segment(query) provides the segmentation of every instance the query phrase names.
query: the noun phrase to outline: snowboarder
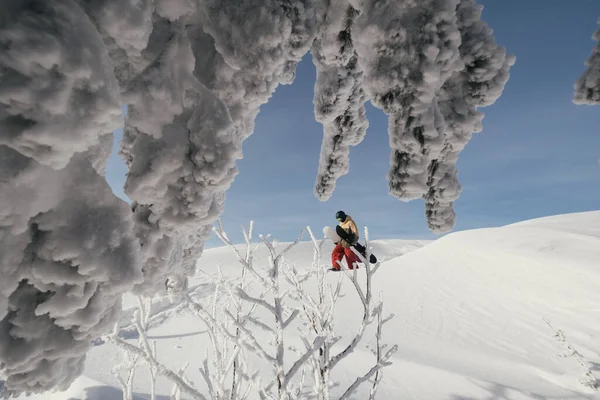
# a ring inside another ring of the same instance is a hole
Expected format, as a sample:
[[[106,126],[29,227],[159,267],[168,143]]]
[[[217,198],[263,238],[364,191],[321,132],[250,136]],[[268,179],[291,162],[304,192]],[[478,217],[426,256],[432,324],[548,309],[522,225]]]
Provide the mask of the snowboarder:
[[[350,216],[343,211],[338,211],[336,214],[336,218],[339,222],[339,226],[351,236],[349,241],[342,239],[337,243],[332,252],[332,266],[331,270],[338,271],[341,269],[338,261],[342,261],[345,255],[349,269],[353,269],[355,263],[360,262],[360,258],[356,255],[352,249],[352,246],[358,242],[359,237],[357,225]]]

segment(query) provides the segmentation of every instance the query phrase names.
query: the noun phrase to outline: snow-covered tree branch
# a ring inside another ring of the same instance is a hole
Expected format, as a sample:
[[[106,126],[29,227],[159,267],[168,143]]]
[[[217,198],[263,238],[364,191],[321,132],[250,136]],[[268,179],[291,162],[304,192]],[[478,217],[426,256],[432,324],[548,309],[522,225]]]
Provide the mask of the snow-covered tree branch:
[[[427,203],[426,213],[430,229],[436,232],[444,232],[453,228],[455,220],[452,204],[460,192],[455,169],[458,154],[470,138],[471,133],[481,130],[479,124],[482,116],[476,112],[478,107],[490,105],[500,96],[508,78],[508,71],[515,59],[494,43],[491,30],[481,20],[481,7],[472,0],[418,1],[368,1],[362,2],[352,34],[359,64],[365,73],[364,88],[371,101],[389,116],[388,129],[392,151],[388,176],[390,193],[405,202],[425,196]],[[468,117],[466,125],[457,126],[463,119]]]
[[[51,1],[1,2],[0,35],[0,143],[0,302],[0,375],[9,391],[16,393],[22,391],[41,392],[53,389],[66,389],[82,372],[86,353],[91,347],[91,341],[110,331],[121,310],[121,295],[142,281],[138,242],[133,233],[133,220],[129,206],[113,194],[104,177],[104,170],[112,147],[112,133],[121,123],[119,87],[101,37],[78,2],[73,0]]]
[[[595,391],[600,390],[600,379],[597,379],[591,369],[589,364],[582,355],[567,339],[563,331],[555,327],[548,319],[544,318],[544,321],[554,333],[556,340],[564,347],[565,351],[564,353],[560,354],[560,357],[569,358],[574,358],[579,366],[581,373],[581,377],[578,379],[581,384]]]
[[[368,125],[365,113],[364,103],[367,99],[362,86],[364,75],[358,63],[358,58],[352,43],[352,26],[359,12],[345,0],[334,0],[321,4],[324,10],[319,10],[319,25],[317,35],[311,50],[312,58],[317,70],[314,99],[316,120],[322,123],[324,128],[319,168],[316,180],[315,195],[321,200],[328,200],[334,191],[337,178],[349,172],[349,147],[358,145],[364,138]]]
[[[345,273],[332,288],[325,283],[325,269],[321,262],[321,250],[325,240],[317,241],[309,227],[308,229],[314,248],[313,264],[309,266],[290,265],[285,260],[285,254],[296,246],[301,237],[281,250],[266,236],[262,236],[259,245],[252,244],[252,223],[244,235],[246,239],[245,250],[232,244],[219,221],[215,232],[234,253],[241,267],[239,277],[226,276],[219,267],[215,273],[199,270],[203,277],[213,288],[212,296],[200,300],[186,292],[180,297],[190,311],[204,322],[210,341],[200,371],[203,382],[192,382],[164,365],[158,360],[156,351],[148,341],[151,302],[140,300],[133,319],[139,338],[136,344],[124,340],[115,332],[109,339],[126,352],[125,364],[116,370],[126,370],[125,378],[119,377],[125,394],[132,393],[135,369],[146,364],[151,374],[151,394],[157,376],[165,377],[174,384],[173,394],[178,391],[194,398],[209,398],[215,400],[236,400],[258,397],[266,399],[291,400],[305,398],[307,390],[314,390],[318,399],[331,399],[331,372],[364,341],[368,326],[376,321],[376,329],[374,333],[373,366],[340,391],[341,398],[346,398],[367,382],[372,382],[370,398],[374,398],[383,368],[391,363],[390,358],[396,350],[395,346],[386,351],[382,336],[382,328],[387,319],[382,314],[383,304],[381,299],[373,305],[372,276],[377,268],[365,267],[365,287],[358,273],[349,276],[348,286],[357,291],[363,305],[363,316],[356,335],[348,338],[336,335],[334,328],[335,306],[341,294]],[[260,249],[267,252],[267,265],[254,265],[255,252]],[[333,346],[348,341],[332,357]],[[306,380],[311,377],[315,380],[312,386]]]
[[[241,266],[251,272],[254,276],[258,276],[258,281],[269,294],[272,299],[272,304],[268,304],[263,300],[244,294],[240,298],[258,306],[259,304],[274,320],[274,328],[266,330],[272,337],[274,351],[270,354],[262,347],[257,346],[262,356],[272,364],[274,379],[261,388],[261,397],[276,398],[281,400],[293,398],[293,392],[290,382],[308,361],[311,356],[322,344],[324,339],[320,336],[316,336],[303,354],[292,363],[290,367],[286,368],[286,346],[284,332],[297,314],[286,305],[286,293],[281,290],[280,272],[284,264],[283,257],[289,251],[300,241],[302,234],[294,242],[278,253],[268,237],[261,236],[261,243],[267,248],[269,255],[269,266],[263,276],[245,259]],[[222,230],[215,230],[217,234],[225,244],[233,248],[235,253],[239,254]],[[256,334],[246,329],[241,330],[250,337],[252,342],[258,343],[259,339]],[[251,246],[249,241],[246,246]]]
[[[579,104],[587,104],[591,105],[600,103],[600,27],[593,34],[592,38],[597,42],[588,60],[585,62],[586,70],[575,84],[574,97],[574,103]],[[600,23],[600,19],[598,19],[598,23]]]
[[[493,38],[491,30],[481,19],[482,7],[476,4],[474,0],[461,0],[457,7],[457,24],[461,37],[459,53],[465,68],[454,73],[443,85],[439,92],[437,105],[444,122],[442,132],[444,136],[444,142],[436,157],[432,159],[428,167],[427,190],[424,196],[428,226],[433,231],[439,233],[449,231],[454,227],[456,220],[453,203],[459,196],[461,188],[457,178],[458,171],[456,165],[460,153],[471,139],[472,134],[482,130],[483,113],[477,109],[493,104],[500,97],[509,77],[509,70],[515,60],[513,56],[508,56],[503,48],[497,46]]]
[[[320,199],[329,199],[338,178],[349,171],[348,149],[362,141],[368,126],[363,105],[369,99],[388,114],[391,149],[390,192],[404,201],[425,196],[429,226],[436,231],[448,231],[455,224],[452,203],[461,191],[456,178],[456,159],[482,118],[476,108],[491,104],[502,92],[512,60],[494,41],[474,0],[415,1],[411,0],[242,0],[234,2],[183,0],[35,0],[24,2],[0,0],[0,46],[0,223],[0,371],[9,391],[39,391],[67,387],[80,373],[91,340],[109,332],[119,313],[121,294],[132,290],[141,295],[155,294],[169,280],[184,290],[212,226],[224,210],[225,194],[237,174],[236,161],[242,157],[242,142],[253,132],[255,117],[279,85],[293,82],[297,62],[310,51],[317,69],[314,113],[325,129],[315,192]],[[130,206],[113,194],[103,174],[111,149],[112,131],[124,127],[121,154],[128,168],[125,192],[133,201]],[[258,278],[258,271],[246,270],[272,291],[272,277]],[[283,328],[290,326],[289,314],[277,323]],[[121,116],[121,107],[128,106],[124,123]],[[461,124],[464,118],[478,121]]]
[[[346,273],[363,306],[363,313],[358,331],[343,348],[336,355],[331,355],[333,346],[344,339],[334,334],[333,322],[335,307],[342,288],[342,276],[335,287],[326,287],[323,268],[317,268],[313,273],[317,278],[317,299],[313,298],[303,286],[311,275],[299,276],[293,268],[287,275],[287,279],[294,289],[293,296],[302,304],[303,316],[310,330],[304,334],[320,335],[325,338],[319,352],[314,354],[312,362],[312,369],[318,399],[330,399],[330,379],[331,371],[343,360],[352,353],[363,340],[367,328],[375,319],[377,322],[375,364],[366,374],[357,378],[355,382],[346,389],[341,398],[345,398],[351,394],[362,384],[374,376],[371,398],[374,398],[381,375],[380,369],[390,364],[389,359],[397,350],[397,346],[393,346],[385,354],[381,353],[386,346],[382,343],[382,326],[389,318],[382,318],[383,303],[381,299],[377,306],[372,304],[372,276],[378,269],[379,263],[372,266],[368,261],[370,254],[368,238],[368,231],[365,227],[365,236],[367,252],[365,256],[355,251],[364,266],[365,274],[365,288],[360,284],[358,268]],[[319,260],[323,242],[319,243],[309,229],[309,233],[313,244],[314,252],[314,260]],[[312,265],[318,265],[317,261]]]
[[[118,347],[135,360],[143,360],[150,370],[152,379],[151,384],[154,388],[156,376],[161,375],[173,382],[179,390],[197,400],[205,400],[206,397],[185,380],[180,372],[173,371],[164,365],[157,359],[155,348],[150,346],[147,336],[147,327],[144,326],[143,320],[147,320],[148,315],[142,315],[147,311],[141,306],[134,314],[134,322],[139,335],[138,345],[134,345],[119,337],[117,326],[108,338]],[[131,388],[134,372],[129,372],[128,381],[125,387],[128,391],[125,396],[131,397]],[[137,362],[127,366],[130,368],[136,368]],[[178,391],[174,390],[175,394]]]

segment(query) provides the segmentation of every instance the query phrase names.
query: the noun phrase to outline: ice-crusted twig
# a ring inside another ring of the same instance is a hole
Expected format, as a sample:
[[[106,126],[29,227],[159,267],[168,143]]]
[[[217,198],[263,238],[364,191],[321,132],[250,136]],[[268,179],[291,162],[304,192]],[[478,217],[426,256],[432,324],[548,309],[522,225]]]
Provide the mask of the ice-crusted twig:
[[[215,325],[206,323],[207,329],[213,350],[213,356],[211,364],[214,368],[209,368],[209,359],[207,350],[200,372],[204,380],[213,399],[223,400],[229,397],[227,393],[228,388],[224,385],[234,359],[239,351],[239,347],[235,347],[231,355],[228,352],[228,340],[221,334]],[[217,305],[221,294],[221,287],[220,283],[224,281],[222,271],[218,267],[218,280],[215,280],[215,287],[212,299],[210,315],[215,322],[218,318],[218,309]],[[224,307],[226,311],[230,303],[227,301]]]
[[[133,400],[133,383],[138,363],[140,359],[140,355],[132,355],[127,352],[126,357],[132,359],[128,362],[123,362],[122,364],[118,365],[111,369],[112,374],[115,376],[121,387],[123,395],[123,400]],[[127,379],[123,379],[120,373],[121,370],[125,370],[127,373]],[[118,332],[118,323],[115,326],[115,331]]]
[[[232,250],[237,257],[239,263],[246,269],[254,275],[266,288],[269,284],[260,274],[256,272],[252,266],[250,261],[253,253],[258,249],[261,244],[260,242],[254,249],[250,250],[250,253],[247,252],[247,257],[243,257],[235,245],[234,246],[227,236],[223,228],[221,221],[218,221],[219,229],[213,228],[214,232],[225,245]],[[248,242],[246,246],[251,246]],[[250,240],[250,236],[248,236],[248,240]],[[253,224],[251,221],[251,225]]]
[[[127,357],[132,359],[129,363],[119,365],[112,369],[112,372],[116,377],[119,383],[122,388],[124,400],[132,400],[133,396],[133,382],[138,365],[142,358],[140,354],[125,353]],[[148,329],[150,319],[152,303],[152,298],[145,299],[139,296],[137,298],[138,308],[133,315],[133,325],[138,332],[138,346],[142,346],[144,343],[147,344],[146,333]],[[155,400],[156,396],[155,392],[157,372],[156,368],[152,365],[148,363],[150,376],[150,387],[151,399]],[[120,370],[126,370],[128,376],[125,381],[120,374]],[[119,325],[115,324],[113,335],[119,335]],[[156,358],[156,349],[155,344],[153,348],[147,348]]]
[[[207,398],[185,380],[183,376],[173,371],[159,362],[156,357],[155,347],[151,346],[148,341],[146,328],[149,318],[151,307],[151,301],[144,301],[138,298],[138,310],[135,311],[133,316],[134,324],[139,334],[138,345],[136,346],[127,342],[120,337],[118,333],[118,326],[116,326],[112,334],[107,337],[116,346],[132,356],[135,359],[143,360],[148,366],[154,376],[162,376],[168,379],[181,389],[180,390],[195,399],[204,400]]]
[[[555,332],[556,339],[564,346],[566,350],[564,353],[559,355],[559,357],[573,357],[581,367],[583,376],[578,380],[581,384],[593,390],[598,391],[600,385],[598,380],[591,370],[588,363],[580,352],[569,343],[563,331],[555,327],[548,319],[544,318],[544,322]]]
[[[392,346],[384,355],[382,351],[385,347],[382,343],[382,326],[391,319],[392,315],[382,319],[383,305],[383,301],[381,297],[379,303],[373,311],[373,313],[377,319],[376,346],[375,352],[376,358],[376,364],[365,374],[361,377],[358,377],[348,389],[344,392],[340,398],[340,400],[348,398],[362,383],[366,382],[375,375],[372,386],[369,393],[369,400],[374,400],[376,395],[379,383],[382,378],[382,369],[387,366],[391,365],[390,358],[398,349],[397,345]]]
[[[600,28],[597,28],[591,37],[597,42],[589,57],[585,62],[586,69],[576,82],[574,86],[574,91],[573,102],[576,104],[580,104],[595,105],[600,104],[600,78],[599,74],[600,68]],[[600,25],[600,17],[596,22]]]
[[[225,277],[218,266],[216,274],[205,274],[214,286],[214,291],[205,304],[193,299],[189,293],[182,293],[183,303],[206,324],[212,346],[211,357],[207,353],[199,372],[207,386],[207,395],[213,400],[243,400],[257,394],[261,399],[290,400],[305,398],[305,382],[308,375],[314,378],[314,392],[319,400],[330,400],[330,370],[354,350],[363,337],[366,328],[374,319],[378,320],[376,363],[365,375],[356,379],[341,396],[347,399],[361,384],[374,378],[370,398],[374,399],[382,368],[390,364],[389,360],[396,347],[384,353],[381,336],[381,327],[386,321],[382,315],[382,301],[373,309],[371,279],[374,269],[365,260],[367,279],[365,288],[361,283],[359,272],[355,269],[349,277],[363,304],[364,316],[358,332],[341,352],[332,357],[329,350],[341,339],[334,334],[333,321],[336,303],[340,296],[345,274],[340,274],[337,284],[327,286],[324,267],[319,265],[324,240],[318,241],[307,227],[314,248],[313,262],[308,272],[300,272],[284,260],[284,255],[299,242],[304,232],[281,252],[277,252],[275,243],[266,236],[261,236],[261,243],[268,251],[268,267],[264,270],[253,267],[253,253],[259,247],[253,247],[251,241],[252,223],[248,231],[243,231],[247,250],[241,251],[233,246],[223,231],[221,236],[229,247],[233,248],[242,268],[242,279],[237,282]],[[183,372],[175,373],[158,362],[155,345],[148,342],[146,333],[149,323],[152,303],[138,298],[138,310],[134,314],[134,326],[140,333],[137,347],[117,337],[111,338],[119,347],[148,364],[154,376],[164,376],[174,383],[171,400],[178,399],[182,394],[201,399],[205,396],[183,377]],[[252,352],[271,365],[273,376],[262,385],[257,373],[249,376],[244,351]],[[299,318],[304,325],[301,339],[304,346],[302,351],[286,345],[285,333]],[[274,322],[268,325],[253,314],[259,308],[274,317]],[[317,295],[313,297],[305,287],[308,281],[317,276]],[[273,340],[269,346],[263,343],[262,337],[252,328],[257,327],[271,335]],[[251,287],[245,280],[247,276],[254,277],[260,286]],[[299,355],[294,361],[289,361],[288,349]],[[287,289],[281,286],[282,276],[289,285]],[[299,303],[290,306],[289,299]]]
[[[365,255],[360,254],[354,247],[353,250],[357,255],[365,267],[366,275],[366,287],[364,292],[358,281],[358,275],[357,268],[354,268],[350,278],[363,305],[363,316],[360,328],[355,336],[346,348],[331,358],[328,362],[328,368],[332,369],[343,359],[353,351],[362,339],[367,327],[375,319],[377,320],[376,343],[377,347],[375,351],[376,363],[364,376],[358,377],[355,381],[343,394],[340,399],[346,399],[363,383],[367,381],[375,374],[374,381],[369,394],[369,399],[374,399],[377,391],[378,385],[382,377],[382,368],[392,364],[389,360],[399,347],[395,345],[384,354],[381,353],[384,347],[382,340],[382,326],[394,316],[382,317],[383,307],[383,299],[381,295],[378,303],[372,310],[372,280],[373,276],[380,266],[380,261],[377,261],[372,267],[369,261],[371,253],[369,242],[368,228],[364,227],[365,247]]]
[[[242,299],[247,301],[251,303],[256,303],[256,304],[261,306],[271,313],[274,313],[275,311],[274,307],[261,298],[256,298],[250,295],[244,290],[243,289],[238,287],[237,290],[237,295]]]
[[[323,336],[318,336],[313,342],[312,346],[306,350],[304,354],[295,362],[285,375],[286,382],[290,381],[298,371],[308,360],[322,345],[325,339]]]
[[[176,383],[174,383],[173,388],[170,395],[169,400],[180,400],[181,398],[181,390],[180,386]],[[182,376],[189,365],[190,364],[186,362],[177,372],[178,376]]]
[[[347,356],[353,352],[363,338],[367,326],[376,318],[378,329],[376,334],[377,346],[375,365],[364,375],[358,378],[343,394],[343,398],[347,398],[363,383],[375,376],[375,380],[371,389],[371,398],[375,397],[378,385],[382,377],[381,369],[390,364],[389,360],[393,353],[397,351],[397,345],[383,353],[385,346],[382,342],[382,325],[390,319],[382,317],[382,298],[374,308],[372,304],[372,278],[380,263],[373,266],[367,261],[370,257],[370,251],[368,231],[366,228],[365,233],[367,253],[363,256],[357,252],[359,258],[365,266],[366,274],[366,287],[363,288],[359,278],[359,271],[356,267],[350,272],[343,266],[345,272],[335,286],[325,286],[324,268],[317,268],[318,283],[317,288],[317,298],[313,298],[304,288],[304,281],[299,280],[293,269],[289,270],[286,274],[287,279],[293,289],[292,296],[302,304],[303,316],[310,330],[316,335],[322,335],[325,339],[317,354],[311,358],[310,363],[315,384],[314,389],[317,398],[321,400],[330,400],[330,372],[336,366]],[[355,289],[363,305],[363,319],[358,331],[347,346],[334,356],[330,356],[330,348],[339,341],[340,337],[334,335],[333,325],[333,317],[336,303],[341,294],[342,280],[344,275],[348,277]],[[319,243],[308,227],[313,246],[313,265],[318,266],[321,255],[323,240]],[[310,343],[303,337],[304,347],[310,349]]]
[[[156,383],[158,372],[158,370],[155,364],[153,364],[149,366],[150,379],[151,396],[151,400],[156,400]],[[152,344],[152,355],[154,359],[157,359],[156,342],[157,341],[153,341]]]
[[[321,336],[322,342],[318,350],[313,352],[313,356],[309,360],[315,385],[314,389],[319,399],[329,399],[328,387],[329,371],[325,366],[329,349],[336,340],[332,335],[331,320],[336,296],[328,297],[325,289],[324,268],[319,265],[322,249],[325,239],[317,241],[311,229],[307,227],[313,246],[313,260],[311,268],[311,274],[316,274],[318,294],[318,299],[314,299],[304,288],[304,283],[308,280],[309,274],[300,277],[295,268],[289,268],[285,273],[286,278],[292,289],[292,298],[296,299],[302,306],[303,316],[310,331],[304,334],[302,338],[306,350],[310,351],[311,345],[306,336],[310,333],[316,337]],[[341,275],[338,281],[337,292],[341,289]],[[332,300],[329,304],[325,304],[327,298]]]
[[[295,399],[294,393],[301,393],[305,375],[301,380],[302,384],[298,387],[292,383],[297,373],[304,370],[312,358],[314,353],[320,349],[326,339],[321,335],[316,335],[301,355],[287,369],[284,362],[286,350],[284,331],[290,327],[299,315],[299,309],[290,310],[286,304],[288,298],[299,298],[294,288],[288,290],[281,288],[280,279],[282,272],[287,281],[304,282],[318,269],[312,268],[307,273],[301,274],[284,261],[284,256],[299,243],[305,231],[302,231],[295,241],[287,245],[283,250],[278,252],[275,247],[276,243],[267,236],[260,235],[261,244],[268,250],[268,268],[263,272],[259,272],[246,257],[242,257],[238,249],[233,247],[220,225],[219,230],[219,236],[227,246],[233,249],[243,269],[255,278],[269,295],[269,301],[265,300],[265,291],[258,297],[245,289],[226,284],[227,289],[232,297],[237,297],[236,302],[248,303],[254,308],[259,307],[274,317],[274,325],[268,325],[249,314],[245,315],[240,321],[236,321],[236,315],[226,310],[225,315],[241,334],[240,341],[245,341],[248,349],[254,352],[272,365],[275,376],[266,386],[258,387],[259,397],[267,399]],[[254,333],[241,323],[250,322],[273,335],[273,353],[269,354],[267,348],[259,346]],[[244,234],[249,249],[251,236]],[[196,307],[197,312],[201,311]]]
[[[335,367],[340,361],[353,351],[361,340],[367,327],[371,321],[372,282],[373,273],[377,270],[380,263],[379,260],[372,268],[368,260],[370,253],[368,238],[368,230],[365,228],[366,257],[361,254],[355,249],[353,249],[365,266],[366,276],[366,288],[364,292],[358,280],[358,271],[356,267],[352,271],[351,281],[363,305],[363,315],[361,325],[358,331],[347,347],[329,360],[328,365],[330,369]]]
[[[294,309],[291,314],[282,324],[283,329],[287,328],[291,323],[295,320],[299,313],[299,311],[298,309]]]
[[[275,320],[275,362],[273,366],[275,370],[276,377],[267,387],[267,391],[276,381],[277,385],[277,394],[280,399],[284,400],[287,395],[287,387],[288,381],[285,373],[284,360],[285,353],[284,336],[284,310],[283,299],[281,295],[279,277],[281,259],[285,253],[292,249],[300,240],[304,232],[291,244],[286,247],[281,253],[277,254],[272,242],[261,235],[261,239],[269,250],[269,274],[271,281],[271,293],[273,297],[273,308],[272,313]]]
[[[147,335],[153,302],[152,298],[143,298],[138,295],[138,309],[137,313],[134,313],[134,324],[139,332],[144,332],[139,334],[139,343],[143,345],[145,350],[150,352],[153,359],[157,360],[156,349],[156,341],[153,341],[151,347],[147,340]],[[158,370],[155,364],[150,364],[148,365],[150,377],[150,390],[151,400],[156,400],[156,381],[158,373]]]
[[[199,392],[188,383],[184,379],[164,365],[160,364],[157,360],[153,358],[151,354],[146,353],[143,349],[126,342],[115,334],[109,336],[110,340],[118,347],[125,351],[138,356],[150,365],[152,365],[158,370],[158,374],[170,380],[178,385],[183,392],[195,399],[205,400],[207,398]]]
[[[275,333],[274,329],[257,319],[258,318],[253,317],[249,316],[251,317],[247,317],[247,321],[248,321],[261,328],[267,332],[273,334]]]
[[[233,250],[239,262],[243,267],[241,273],[241,278],[238,283],[234,283],[224,277],[220,267],[217,267],[217,275],[214,276],[200,270],[215,287],[210,305],[206,306],[192,299],[190,295],[183,296],[184,302],[192,312],[206,324],[213,351],[211,360],[207,353],[200,371],[213,399],[226,400],[236,400],[246,398],[255,384],[255,378],[248,375],[246,370],[247,366],[243,358],[243,353],[245,349],[264,355],[268,355],[251,333],[245,326],[252,318],[252,314],[256,308],[263,300],[264,293],[258,297],[253,297],[246,293],[245,288],[247,272],[253,270],[252,261],[255,252],[259,246],[252,247],[253,222],[251,221],[248,230],[242,227],[246,244],[245,251],[241,251],[231,243],[219,219],[217,227],[213,229],[226,246]],[[243,304],[250,304],[249,309],[244,309]],[[227,319],[222,321],[222,315]]]
[[[397,350],[397,346],[394,346],[384,355],[378,363],[369,370],[366,374],[361,377],[357,378],[353,384],[348,388],[340,398],[340,400],[346,399],[363,383],[367,381],[375,374],[383,368],[383,367],[391,365],[392,363],[388,361],[392,354]],[[370,399],[374,399],[374,395],[373,388],[370,394],[373,394],[373,397],[370,397]]]
[[[376,312],[377,318],[376,345],[375,353],[377,365],[380,365],[386,357],[388,358],[397,351],[397,345],[393,346],[385,355],[381,354],[385,346],[382,343],[382,326],[392,318],[393,318],[393,314],[391,314],[385,318],[382,317],[383,311],[383,300],[382,293],[380,293],[379,306],[378,304]],[[382,368],[378,368],[375,375],[369,395],[369,400],[374,400],[376,395],[379,383],[382,380],[383,374]]]
[[[214,325],[217,330],[238,345],[245,347],[255,352],[269,361],[274,361],[274,358],[268,354],[264,348],[260,345],[252,333],[252,332],[240,324],[236,326],[243,334],[238,335],[230,333],[222,323],[211,316],[202,305],[192,300],[188,294],[185,298],[191,311],[208,324]]]

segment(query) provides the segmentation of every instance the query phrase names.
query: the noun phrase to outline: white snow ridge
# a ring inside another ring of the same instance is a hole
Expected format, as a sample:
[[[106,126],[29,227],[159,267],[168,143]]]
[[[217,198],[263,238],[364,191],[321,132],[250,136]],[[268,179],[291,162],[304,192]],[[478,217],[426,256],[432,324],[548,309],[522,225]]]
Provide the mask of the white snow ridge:
[[[123,293],[153,295],[170,279],[183,284],[193,276],[211,227],[224,210],[225,194],[237,174],[236,161],[242,157],[242,142],[253,132],[256,115],[280,84],[293,83],[297,61],[311,51],[318,74],[315,90],[315,118],[325,126],[315,194],[325,201],[333,192],[336,180],[349,170],[349,147],[361,143],[368,127],[363,104],[369,99],[388,114],[391,151],[390,191],[402,201],[424,197],[429,227],[438,233],[454,227],[453,203],[461,192],[456,176],[456,159],[472,133],[481,130],[480,107],[490,105],[501,95],[514,59],[497,46],[481,15],[481,9],[471,0],[346,0],[29,0],[0,0],[0,237],[0,368],[4,389],[15,393],[67,388],[81,373],[92,341],[107,332],[117,322]],[[124,190],[134,203],[129,205],[113,195],[104,176],[113,130],[124,127],[121,155],[129,169]],[[124,123],[121,116],[121,106],[128,106]]]
[[[600,322],[593,317],[599,303],[600,211],[543,218],[498,228],[458,232],[433,242],[390,240],[370,242],[373,252],[382,261],[371,281],[374,306],[382,293],[383,317],[395,314],[383,324],[379,342],[376,321],[361,331],[364,298],[355,289],[351,274],[327,272],[332,242],[323,243],[317,260],[318,270],[311,270],[315,255],[312,242],[300,242],[279,259],[279,288],[285,319],[293,321],[279,337],[271,294],[261,297],[264,287],[259,277],[271,277],[273,261],[268,246],[237,246],[238,255],[229,248],[207,249],[182,301],[171,304],[166,298],[155,298],[149,313],[147,303],[141,305],[138,319],[142,334],[139,338],[130,321],[138,304],[127,297],[120,332],[111,340],[92,348],[85,363],[84,374],[67,392],[21,398],[30,400],[83,399],[121,399],[121,386],[136,399],[148,398],[152,392],[160,399],[179,392],[182,398],[226,398],[232,387],[231,374],[223,381],[220,375],[237,368],[240,395],[250,386],[248,399],[259,399],[261,388],[266,390],[279,371],[288,373],[315,338],[322,337],[332,358],[354,343],[357,333],[362,337],[352,352],[329,371],[329,387],[323,387],[319,374],[308,373],[324,359],[319,352],[286,383],[293,399],[322,399],[327,391],[330,398],[370,399],[374,379],[358,385],[350,397],[343,397],[346,390],[375,365],[378,348],[381,357],[394,348],[387,365],[378,370],[384,374],[376,386],[376,399],[406,399],[429,400],[502,398],[520,400],[559,399],[598,400],[600,352],[597,341],[600,334]],[[182,382],[159,372],[154,382],[143,360],[150,354],[161,366],[183,378]],[[142,358],[122,357],[123,343],[138,351]],[[361,266],[356,275],[359,286],[365,290],[367,273]],[[262,357],[257,346],[268,354],[283,354],[282,362]],[[121,383],[108,372],[116,365],[123,369]],[[283,251],[290,243],[275,245],[275,255]],[[236,333],[237,320],[249,334]],[[319,323],[314,331],[309,316],[317,317]],[[286,345],[280,348],[275,345],[277,336]],[[328,333],[317,330],[321,325],[333,330]],[[305,385],[298,396],[293,395],[301,384]],[[331,315],[331,299],[338,299]],[[222,397],[209,395],[212,391],[226,394]],[[250,266],[252,271],[239,264],[238,259]],[[211,323],[212,315],[223,324]],[[126,380],[138,366],[132,381]],[[284,366],[281,370],[272,368],[272,364]],[[238,315],[236,303],[243,305]],[[238,360],[237,367],[228,361]]]

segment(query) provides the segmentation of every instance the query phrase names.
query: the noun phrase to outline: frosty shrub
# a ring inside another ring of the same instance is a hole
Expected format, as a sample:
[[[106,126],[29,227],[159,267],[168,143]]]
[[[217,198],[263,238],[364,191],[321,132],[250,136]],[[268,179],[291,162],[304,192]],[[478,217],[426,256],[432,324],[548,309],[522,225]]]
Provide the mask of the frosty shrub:
[[[256,398],[286,400],[306,398],[329,399],[335,394],[335,398],[346,399],[362,385],[369,383],[368,398],[375,398],[384,367],[391,364],[390,358],[397,350],[396,346],[389,348],[383,343],[382,327],[390,317],[384,317],[382,296],[373,296],[372,279],[380,264],[370,265],[361,254],[362,264],[360,269],[345,270],[333,286],[326,284],[325,266],[320,264],[321,252],[325,239],[318,241],[307,227],[313,246],[313,261],[311,266],[296,266],[285,262],[285,255],[297,245],[303,235],[280,251],[269,236],[261,236],[258,244],[252,244],[252,224],[244,233],[246,243],[243,249],[232,244],[220,224],[215,234],[234,252],[240,266],[240,277],[234,280],[224,276],[220,268],[214,273],[201,272],[215,289],[209,300],[200,302],[185,291],[172,290],[171,296],[185,303],[191,313],[201,319],[206,326],[211,345],[200,370],[204,382],[190,382],[183,374],[184,369],[173,371],[161,363],[147,337],[148,320],[151,304],[148,300],[140,300],[139,309],[134,315],[134,324],[140,336],[136,344],[120,338],[117,328],[109,339],[125,351],[124,366],[116,368],[116,372],[125,370],[125,376],[118,375],[126,398],[131,399],[134,370],[144,364],[150,371],[152,386],[150,392],[154,397],[156,376],[162,375],[174,383],[173,400],[181,393],[188,397],[215,400]],[[366,342],[366,334],[370,325],[374,327],[373,365],[369,370],[361,374],[345,388],[331,380],[332,371],[362,343]],[[343,278],[348,280],[362,304],[362,318],[355,332],[348,338],[334,330],[335,308],[343,288]],[[268,265],[254,265],[255,252],[261,248],[268,253]],[[368,250],[368,233],[365,228],[366,245]]]
[[[595,391],[598,391],[600,385],[599,381],[595,376],[590,368],[589,364],[583,356],[567,339],[563,331],[554,327],[554,326],[548,319],[544,319],[544,321],[555,333],[555,337],[560,344],[564,347],[565,351],[559,355],[559,357],[568,358],[574,358],[580,368],[581,376],[578,381],[581,384]]]

